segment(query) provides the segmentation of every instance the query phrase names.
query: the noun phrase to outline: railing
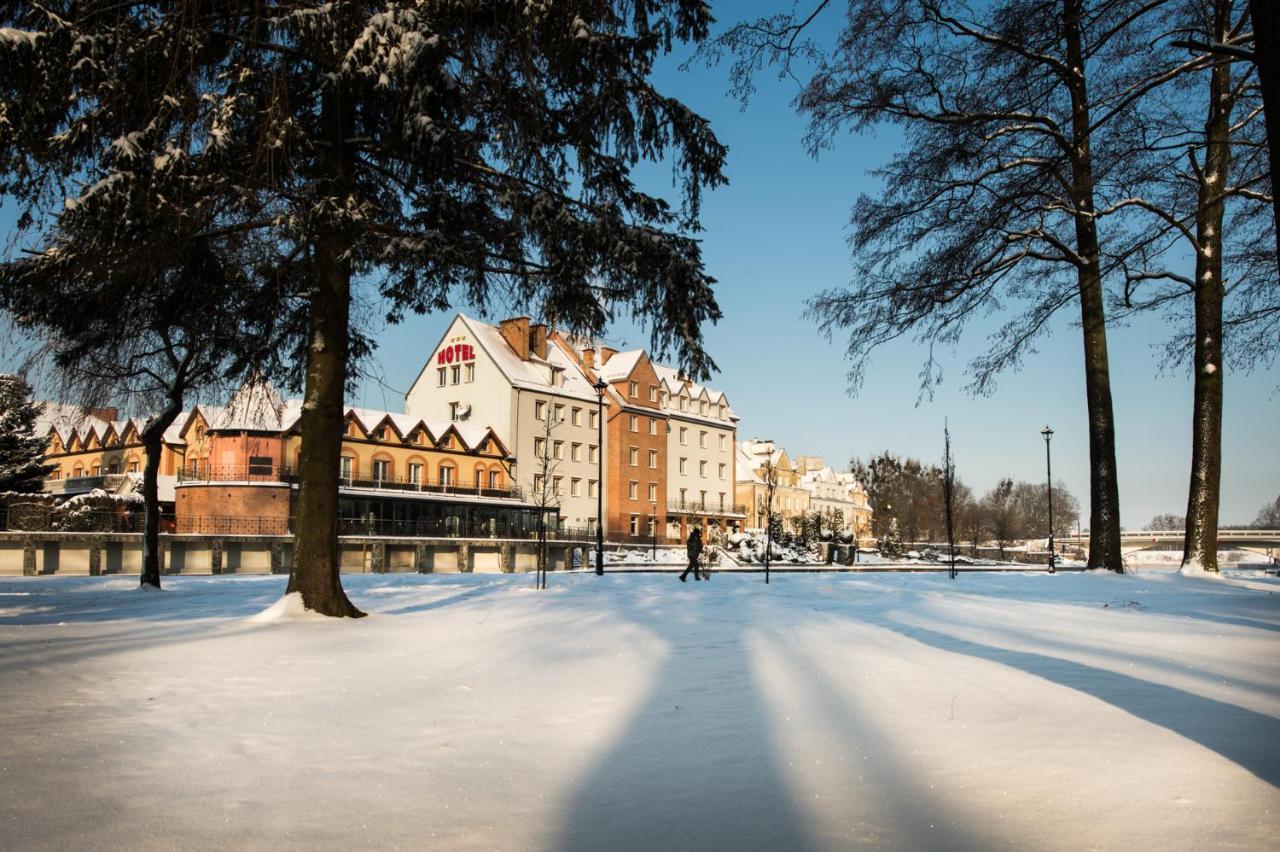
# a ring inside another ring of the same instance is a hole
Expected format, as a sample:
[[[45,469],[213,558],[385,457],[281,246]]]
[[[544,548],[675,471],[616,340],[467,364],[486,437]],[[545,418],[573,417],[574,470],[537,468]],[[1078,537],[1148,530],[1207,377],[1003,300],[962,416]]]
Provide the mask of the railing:
[[[496,487],[474,482],[433,480],[428,478],[380,477],[360,474],[339,477],[341,487],[398,492],[410,494],[430,494],[520,500],[524,498],[523,488],[510,486]],[[178,482],[254,482],[296,484],[300,480],[297,471],[290,466],[265,465],[200,465],[180,469],[178,476]]]
[[[723,506],[713,503],[686,501],[675,498],[669,498],[666,507],[668,513],[685,514],[726,515],[736,515],[745,516],[747,512],[747,506],[738,504],[728,505]]]
[[[118,474],[103,474],[45,480],[44,491],[51,494],[62,495],[86,493],[98,488],[106,490],[112,490],[118,487],[126,475]]]

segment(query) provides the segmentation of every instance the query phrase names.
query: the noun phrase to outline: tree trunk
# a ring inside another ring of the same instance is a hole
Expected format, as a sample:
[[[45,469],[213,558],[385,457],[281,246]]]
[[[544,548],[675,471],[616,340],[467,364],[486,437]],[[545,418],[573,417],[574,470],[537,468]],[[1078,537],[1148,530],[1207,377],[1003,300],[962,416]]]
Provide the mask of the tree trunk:
[[[1082,56],[1081,17],[1081,0],[1064,0],[1064,37],[1066,42],[1068,67],[1074,70],[1068,81],[1072,104],[1072,201],[1075,206],[1076,251],[1081,259],[1078,275],[1083,335],[1091,472],[1090,491],[1091,539],[1088,565],[1089,569],[1104,568],[1123,573],[1113,407],[1111,396],[1103,294],[1094,206],[1094,180],[1091,157],[1089,104]]]
[[[1194,395],[1191,471],[1182,566],[1197,565],[1208,571],[1217,572],[1217,543],[1220,490],[1223,383],[1223,329],[1222,230],[1225,207],[1222,192],[1226,186],[1230,162],[1230,63],[1218,62],[1210,76],[1209,108],[1205,132],[1206,146],[1198,199],[1195,295]],[[1215,12],[1215,40],[1224,40],[1230,17],[1231,0],[1217,0]]]
[[[144,517],[142,562],[140,582],[141,587],[161,588],[161,573],[159,543],[160,511],[158,493],[158,475],[163,445],[163,435],[181,413],[181,394],[170,396],[164,409],[144,426],[140,436],[145,451],[145,462],[143,480]]]
[[[312,279],[304,400],[300,421],[302,437],[299,461],[300,484],[296,514],[294,558],[286,593],[301,592],[304,607],[321,614],[338,617],[359,617],[363,615],[348,599],[342,587],[339,570],[338,513],[339,482],[349,330],[351,264],[345,253],[348,243],[341,234],[327,229],[316,238],[312,251]],[[339,203],[345,203],[351,182],[350,153],[344,142],[350,138],[351,114],[332,86],[322,97],[322,123],[329,146],[325,160],[328,194]]]
[[[1280,4],[1273,0],[1249,0],[1250,14],[1254,36],[1254,61],[1258,74],[1263,104],[1272,179],[1273,214],[1276,226],[1275,235],[1277,246],[1277,263],[1280,264],[1280,193],[1275,176],[1276,163],[1280,161]]]

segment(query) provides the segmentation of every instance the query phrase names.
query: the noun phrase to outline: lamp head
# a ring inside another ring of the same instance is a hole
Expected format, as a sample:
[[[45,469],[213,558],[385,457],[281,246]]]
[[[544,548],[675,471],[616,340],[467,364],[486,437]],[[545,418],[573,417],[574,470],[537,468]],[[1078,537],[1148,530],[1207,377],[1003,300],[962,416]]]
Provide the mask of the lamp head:
[[[598,378],[596,383],[593,385],[593,389],[597,392],[598,395],[603,396],[609,385],[602,378]]]
[[[1054,433],[1050,427],[1046,425],[1044,429],[1040,431],[1044,437],[1046,441],[1049,441]]]

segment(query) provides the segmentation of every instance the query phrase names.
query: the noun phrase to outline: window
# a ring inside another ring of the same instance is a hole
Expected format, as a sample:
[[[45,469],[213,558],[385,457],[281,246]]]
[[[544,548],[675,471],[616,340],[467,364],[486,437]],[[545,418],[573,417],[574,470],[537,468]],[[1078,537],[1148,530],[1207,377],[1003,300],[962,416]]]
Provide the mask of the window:
[[[250,456],[248,471],[250,475],[266,476],[272,474],[273,464],[272,457]]]
[[[629,447],[629,464],[632,466],[638,466],[639,463],[638,458],[638,447]]]
[[[593,498],[597,496],[597,491],[598,485],[597,480],[591,479],[593,480],[588,480],[588,496]]]
[[[597,463],[598,459],[598,446],[594,444],[590,444],[588,447],[588,461],[592,463]]]
[[[557,496],[562,495],[562,487],[563,477],[557,476],[552,478],[552,493]]]
[[[635,415],[629,415],[629,427],[630,431],[634,433],[639,431],[638,426],[639,418]]]
[[[656,502],[657,498],[657,484],[651,482],[648,486],[648,498],[650,502]]]
[[[539,459],[544,457],[546,445],[545,439],[535,436],[533,444],[534,456]]]
[[[553,442],[553,457],[558,460],[563,460],[564,454],[564,442],[559,440]]]
[[[546,413],[547,405],[545,401],[537,400],[539,401],[535,401],[534,414],[536,420],[546,420]]]
[[[706,502],[706,497],[707,491],[703,490],[698,493],[700,493],[700,497],[699,504],[705,508]]]
[[[450,410],[449,418],[452,422],[458,420],[458,411],[460,403],[455,401],[449,403],[449,412]]]
[[[630,516],[630,522],[629,526],[630,534],[634,536],[638,535],[639,527],[639,516],[634,514]]]
[[[589,417],[589,424],[590,428],[598,428],[598,411],[591,411]]]
[[[652,402],[658,402],[658,390],[657,386],[649,385],[649,400]]]
[[[465,365],[465,381],[469,383],[474,382],[475,376],[475,363]]]
[[[718,466],[718,474],[719,478],[723,480],[726,476],[727,465],[724,463],[720,463]]]
[[[574,497],[580,496],[581,486],[581,478],[572,478],[570,485],[570,495]]]
[[[453,466],[449,465],[441,465],[439,472],[441,486],[449,486],[455,484],[455,470]]]
[[[553,407],[554,420],[553,422],[558,424],[564,421],[564,410],[565,406],[562,404],[555,404]]]
[[[658,465],[658,451],[654,449],[649,449],[648,454],[649,468],[656,469]]]
[[[688,461],[686,457],[680,457],[678,467],[679,473],[683,475],[687,473],[687,461]]]
[[[658,420],[655,418],[649,418],[649,434],[657,436],[658,432]]]
[[[682,426],[679,430],[679,443],[682,445],[687,445],[687,427]]]
[[[706,460],[699,460],[699,476],[705,478],[707,475],[707,464],[708,464]]]
[[[340,459],[340,478],[349,482],[352,477],[354,459],[352,457],[344,456]]]
[[[535,494],[535,498],[542,496],[544,481],[544,477],[540,474],[535,474],[533,478],[533,489]]]
[[[581,454],[582,444],[577,442],[571,443],[570,457],[572,461],[576,462],[581,461]]]
[[[497,489],[501,487],[501,475],[500,471],[494,470],[490,470],[488,476],[489,489]]]
[[[442,367],[438,369],[438,387],[444,387],[447,383],[447,368]]]
[[[700,431],[699,442],[699,446],[706,449],[707,445],[708,432],[704,430],[705,431]]]
[[[460,365],[455,365],[451,367],[451,384],[455,385],[461,382],[461,369]]]
[[[382,459],[377,459],[373,461],[373,477],[376,482],[385,482],[389,479],[390,469],[390,464],[388,460]]]
[[[571,423],[573,426],[577,426],[581,425],[582,408],[574,406],[571,410]]]
[[[720,419],[725,419],[726,415],[726,408],[723,403],[718,406],[718,415]]]
[[[630,499],[634,500],[638,498],[638,481],[630,481],[628,494]]]
[[[628,393],[629,397],[634,398],[638,398],[639,394],[639,386],[637,382],[631,381],[633,382],[629,382]]]
[[[726,494],[723,492],[719,492],[719,507],[721,510],[725,509],[725,502]]]
[[[727,436],[723,434],[719,434],[719,449],[723,452],[726,448],[726,442]]]
[[[420,485],[421,483],[422,464],[418,463],[410,463],[408,466],[408,479],[410,484],[416,485]]]
[[[131,460],[128,464],[128,472],[133,473],[138,472],[139,466],[139,462],[136,460]]]
[[[667,392],[663,391],[660,395],[660,405],[663,407],[667,407],[669,404],[669,397]]]
[[[700,403],[700,414],[705,415],[707,414],[708,406],[706,401],[702,400]]]

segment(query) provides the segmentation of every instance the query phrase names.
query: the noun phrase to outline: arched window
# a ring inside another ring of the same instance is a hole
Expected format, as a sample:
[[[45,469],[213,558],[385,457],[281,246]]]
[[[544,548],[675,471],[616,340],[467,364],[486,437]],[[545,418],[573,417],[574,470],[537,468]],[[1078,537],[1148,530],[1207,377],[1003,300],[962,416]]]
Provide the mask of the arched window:
[[[503,488],[503,476],[502,469],[497,466],[492,466],[488,472],[488,487],[497,490]]]
[[[474,471],[474,486],[477,488],[482,488],[486,487],[486,467],[482,464],[476,464]]]
[[[457,484],[456,475],[456,467],[450,462],[442,462],[439,466],[439,481],[441,486],[451,486]]]
[[[73,478],[78,478],[84,476],[84,469],[82,464],[77,463],[74,467],[73,474]]]

